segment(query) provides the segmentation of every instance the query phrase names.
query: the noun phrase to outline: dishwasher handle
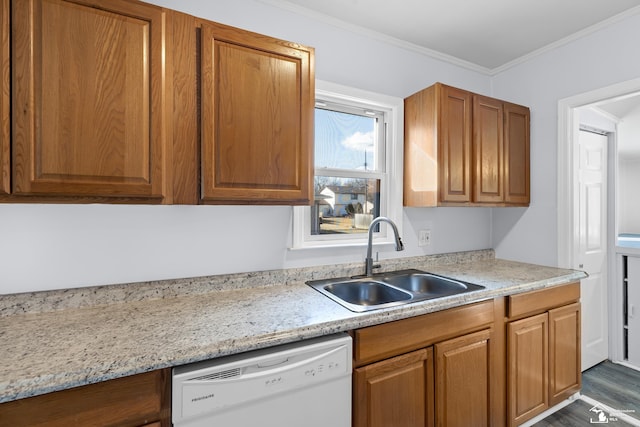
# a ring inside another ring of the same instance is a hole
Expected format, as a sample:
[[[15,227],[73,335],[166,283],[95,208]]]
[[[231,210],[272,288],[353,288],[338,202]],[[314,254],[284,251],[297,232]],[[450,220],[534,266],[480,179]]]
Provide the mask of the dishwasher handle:
[[[345,344],[335,348],[318,350],[313,352],[298,354],[283,358],[282,356],[266,360],[254,361],[249,360],[244,362],[242,366],[224,370],[211,374],[196,377],[185,381],[190,384],[205,384],[218,383],[222,384],[238,381],[249,381],[280,374],[286,371],[293,370],[308,365],[313,365],[317,362],[326,358],[330,358],[338,353],[346,351],[347,347]],[[307,375],[314,375],[318,372],[314,370],[308,372]],[[322,370],[325,366],[321,365],[316,366],[316,369]],[[338,363],[333,361],[334,365]]]

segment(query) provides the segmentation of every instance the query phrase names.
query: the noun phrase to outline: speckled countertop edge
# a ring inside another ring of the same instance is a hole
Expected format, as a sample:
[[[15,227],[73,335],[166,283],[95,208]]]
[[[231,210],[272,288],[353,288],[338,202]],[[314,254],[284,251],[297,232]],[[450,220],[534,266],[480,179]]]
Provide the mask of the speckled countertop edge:
[[[1,316],[0,322],[0,402],[8,401],[148,371],[354,329],[433,312],[481,300],[568,283],[585,278],[584,272],[493,259],[493,251],[436,258],[418,257],[390,265],[385,265],[385,269],[417,268],[483,285],[485,290],[364,313],[351,312],[304,284],[305,271],[288,272],[297,278],[281,284],[261,282],[262,286],[232,286],[228,289],[216,288],[207,292],[183,292],[173,296],[134,298],[88,306],[76,302],[61,310],[57,304],[48,310]],[[350,266],[331,270],[349,271]]]

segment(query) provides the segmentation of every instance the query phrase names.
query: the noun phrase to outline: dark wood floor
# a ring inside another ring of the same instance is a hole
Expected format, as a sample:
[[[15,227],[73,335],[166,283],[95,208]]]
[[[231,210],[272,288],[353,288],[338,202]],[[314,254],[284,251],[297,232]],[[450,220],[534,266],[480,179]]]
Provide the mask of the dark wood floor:
[[[577,400],[554,414],[535,424],[536,427],[555,426],[583,426],[595,424],[605,424],[615,426],[625,426],[640,425],[640,372],[620,365],[606,361],[583,372],[581,394],[620,412],[599,414],[600,407],[591,401]],[[618,417],[621,412],[637,420],[632,424],[623,421]]]
[[[557,412],[547,417],[543,420],[535,424],[536,427],[558,426],[579,427],[587,426],[593,424],[599,423],[598,413],[596,413],[593,405],[582,400],[576,400],[576,401]],[[615,419],[607,414],[604,414],[604,420],[600,423],[612,426],[633,426],[623,421]]]
[[[629,411],[628,415],[640,420],[640,372],[621,365],[606,361],[591,368],[583,373],[582,394],[590,397],[614,409]]]

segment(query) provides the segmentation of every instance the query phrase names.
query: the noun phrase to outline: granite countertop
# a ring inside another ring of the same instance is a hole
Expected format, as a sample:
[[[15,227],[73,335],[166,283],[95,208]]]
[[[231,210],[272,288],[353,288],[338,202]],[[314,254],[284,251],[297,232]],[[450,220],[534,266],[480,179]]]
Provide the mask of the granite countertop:
[[[385,270],[416,268],[486,286],[480,291],[364,313],[351,312],[304,284],[305,280],[329,277],[318,268],[234,275],[197,280],[148,283],[63,291],[45,294],[20,294],[2,297],[4,306],[0,305],[0,402],[8,401],[125,376],[338,332],[350,330],[441,310],[484,299],[573,282],[587,276],[582,272],[494,259],[492,250],[446,256],[417,257],[384,264]],[[330,273],[347,276],[363,266],[346,265],[338,268],[332,267]]]

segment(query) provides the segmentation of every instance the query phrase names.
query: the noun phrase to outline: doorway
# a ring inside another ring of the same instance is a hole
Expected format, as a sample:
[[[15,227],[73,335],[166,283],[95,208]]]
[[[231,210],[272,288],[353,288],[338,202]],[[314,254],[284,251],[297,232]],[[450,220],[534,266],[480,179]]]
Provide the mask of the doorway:
[[[586,249],[584,245],[584,235],[581,241],[581,217],[580,206],[581,194],[580,179],[580,135],[585,131],[580,129],[580,108],[625,98],[640,91],[640,78],[630,81],[560,100],[558,104],[558,200],[557,233],[558,267],[586,270]],[[617,202],[615,189],[616,165],[614,153],[616,142],[614,135],[609,135],[608,142],[611,154],[604,161],[611,171],[606,175],[609,182],[606,187],[608,194],[605,205],[604,215],[609,219],[601,221],[596,235],[607,237],[599,250],[604,252],[604,272],[602,276],[602,288],[588,288],[591,277],[583,282],[583,317],[589,317],[589,322],[583,322],[583,370],[592,365],[597,359],[606,358],[619,362],[623,361],[623,326],[620,314],[623,303],[622,286],[619,286],[615,253],[615,245],[616,227],[615,223]],[[603,300],[598,295],[608,296],[608,301],[603,304]],[[609,325],[603,329],[598,327],[604,323]]]

